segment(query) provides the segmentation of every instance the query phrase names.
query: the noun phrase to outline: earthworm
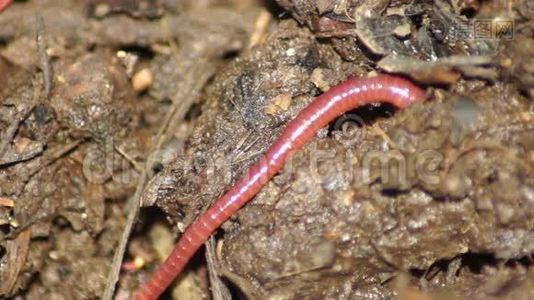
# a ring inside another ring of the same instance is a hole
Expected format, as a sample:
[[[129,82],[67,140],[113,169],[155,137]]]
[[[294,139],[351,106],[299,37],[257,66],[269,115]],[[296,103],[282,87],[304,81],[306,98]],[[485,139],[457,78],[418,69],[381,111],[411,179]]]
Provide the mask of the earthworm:
[[[293,119],[258,162],[250,168],[246,176],[237,183],[188,227],[165,262],[158,268],[152,276],[135,294],[135,299],[156,299],[172,282],[182,270],[201,245],[206,242],[212,233],[258,193],[261,189],[283,166],[287,158],[295,151],[301,148],[310,141],[319,130],[346,112],[366,104],[381,101],[392,104],[400,108],[404,108],[414,102],[421,101],[427,97],[425,91],[404,78],[387,75],[380,75],[365,79],[351,78],[329,90],[316,98]]]
[[[12,1],[13,0],[0,0],[0,12],[2,12]]]

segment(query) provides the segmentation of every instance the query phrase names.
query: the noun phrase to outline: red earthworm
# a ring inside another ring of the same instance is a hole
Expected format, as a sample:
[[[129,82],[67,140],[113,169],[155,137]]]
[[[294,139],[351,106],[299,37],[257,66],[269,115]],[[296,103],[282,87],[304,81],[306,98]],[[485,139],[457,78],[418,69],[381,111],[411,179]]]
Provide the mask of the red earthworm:
[[[222,223],[226,221],[260,191],[263,186],[282,168],[287,158],[295,151],[307,144],[319,130],[344,113],[365,104],[380,101],[390,103],[400,108],[404,108],[414,102],[424,100],[426,96],[425,91],[403,78],[388,75],[379,75],[375,77],[364,79],[351,78],[332,88],[318,97],[292,120],[278,138],[256,164],[251,167],[245,177],[238,182],[203,214],[196,219],[186,230],[168,258],[155,272],[149,280],[135,293],[135,299],[156,299],[172,282],[185,266],[198,249]]]
[[[0,0],[0,12],[2,12],[12,1],[13,0]]]

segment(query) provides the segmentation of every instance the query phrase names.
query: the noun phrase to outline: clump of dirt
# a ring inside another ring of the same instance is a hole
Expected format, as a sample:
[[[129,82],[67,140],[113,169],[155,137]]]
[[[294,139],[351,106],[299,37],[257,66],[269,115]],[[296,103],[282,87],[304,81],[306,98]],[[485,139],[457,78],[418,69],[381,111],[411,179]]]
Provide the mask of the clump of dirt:
[[[0,296],[26,295],[31,298],[92,299],[102,297],[110,269],[122,266],[111,263],[127,221],[126,213],[132,205],[126,202],[142,183],[143,175],[159,168],[175,155],[188,131],[184,117],[194,103],[199,101],[199,92],[219,67],[235,53],[247,46],[259,7],[249,5],[236,10],[232,3],[172,4],[160,2],[143,10],[142,3],[105,1],[86,3],[58,1],[29,2],[15,2],[0,14],[0,100]],[[144,89],[138,90],[134,83],[142,72],[148,73]],[[132,277],[124,276],[122,289],[131,289]],[[181,112],[164,122],[168,110]],[[150,251],[144,251],[147,262],[154,259]],[[157,137],[167,143],[156,148]],[[127,257],[123,269],[128,270]],[[162,124],[167,124],[160,136]],[[152,152],[154,158],[146,162]]]
[[[199,257],[172,293],[196,300],[221,290],[225,281],[235,296],[253,299],[349,298],[382,299],[513,299],[534,296],[532,258],[534,245],[534,120],[532,49],[533,12],[528,1],[514,1],[507,6],[498,1],[302,1],[282,0],[269,4],[252,1],[157,1],[147,5],[142,1],[90,1],[86,4],[51,0],[16,2],[0,14],[0,296],[23,296],[28,298],[97,299],[113,286],[113,270],[123,269],[115,297],[126,299],[168,252],[172,239],[242,176],[275,139],[287,123],[315,97],[350,76],[366,76],[385,71],[407,76],[427,89],[430,100],[401,111],[385,105],[370,105],[341,116],[292,158],[274,179],[219,232],[216,245],[209,244],[207,263]],[[122,250],[139,205],[156,208],[143,210],[121,266]],[[166,232],[157,221],[166,218],[172,226]]]

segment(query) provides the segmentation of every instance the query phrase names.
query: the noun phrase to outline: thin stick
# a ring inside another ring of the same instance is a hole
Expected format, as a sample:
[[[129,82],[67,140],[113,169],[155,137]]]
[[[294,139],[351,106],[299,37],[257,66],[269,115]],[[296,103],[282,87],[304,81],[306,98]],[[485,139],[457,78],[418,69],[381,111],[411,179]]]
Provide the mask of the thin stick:
[[[45,91],[45,95],[48,100],[50,97],[53,86],[52,74],[52,70],[49,57],[47,53],[46,32],[43,18],[40,14],[36,16],[37,30],[37,34],[36,38],[39,56],[40,63],[40,67],[43,73],[43,79]]]
[[[176,59],[184,63],[183,67],[184,73],[189,75],[182,82],[176,83],[179,85],[176,93],[173,97],[173,103],[160,128],[157,135],[157,142],[145,164],[145,168],[140,176],[134,196],[129,199],[127,207],[128,211],[127,222],[124,229],[117,249],[114,255],[111,268],[108,275],[107,284],[102,299],[105,300],[111,300],[114,294],[116,284],[119,278],[120,270],[121,265],[131,231],[137,216],[142,205],[141,201],[144,189],[148,180],[152,165],[157,158],[157,154],[167,139],[168,130],[172,131],[171,124],[177,124],[183,119],[190,108],[199,99],[201,90],[215,72],[215,68],[212,62],[213,58],[207,57],[203,54],[202,49],[194,51],[186,48],[186,51],[192,59],[188,61],[181,61],[179,55],[176,55]],[[169,42],[175,54],[179,51],[175,43],[170,38]]]
[[[103,295],[102,299],[107,300],[111,300],[115,291],[116,284],[119,278],[120,268],[129,238],[131,232],[141,206],[140,203],[141,196],[148,179],[148,174],[151,164],[154,159],[154,154],[158,152],[162,145],[164,140],[165,132],[170,122],[177,110],[177,108],[180,103],[175,101],[167,114],[164,122],[160,128],[158,134],[158,142],[148,159],[138,181],[136,190],[133,196],[128,202],[127,208],[128,214],[127,221],[122,233],[118,248],[114,254],[111,269],[108,275],[107,285]]]
[[[231,300],[232,298],[229,290],[224,284],[220,278],[219,269],[216,257],[215,248],[216,244],[214,236],[211,236],[206,245],[206,256],[210,282],[211,288],[211,293],[214,300]]]

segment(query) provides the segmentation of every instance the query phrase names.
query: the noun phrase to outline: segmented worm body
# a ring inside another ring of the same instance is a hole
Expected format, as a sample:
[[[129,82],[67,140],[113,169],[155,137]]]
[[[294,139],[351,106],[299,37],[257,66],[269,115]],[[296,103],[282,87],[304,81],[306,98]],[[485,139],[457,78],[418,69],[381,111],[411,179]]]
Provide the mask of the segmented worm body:
[[[222,223],[227,220],[260,191],[263,186],[282,168],[287,158],[296,150],[304,146],[314,137],[318,130],[324,127],[341,115],[350,110],[366,104],[380,101],[390,103],[400,108],[404,108],[416,101],[421,101],[425,99],[425,91],[403,78],[387,75],[379,75],[375,77],[364,79],[351,78],[329,90],[315,99],[312,103],[300,112],[295,119],[290,122],[280,136],[260,159],[256,164],[252,166],[245,177],[238,182],[203,214],[196,219],[186,230],[170,255],[135,295],[135,299],[156,299],[172,282],[185,266],[198,249]]]

